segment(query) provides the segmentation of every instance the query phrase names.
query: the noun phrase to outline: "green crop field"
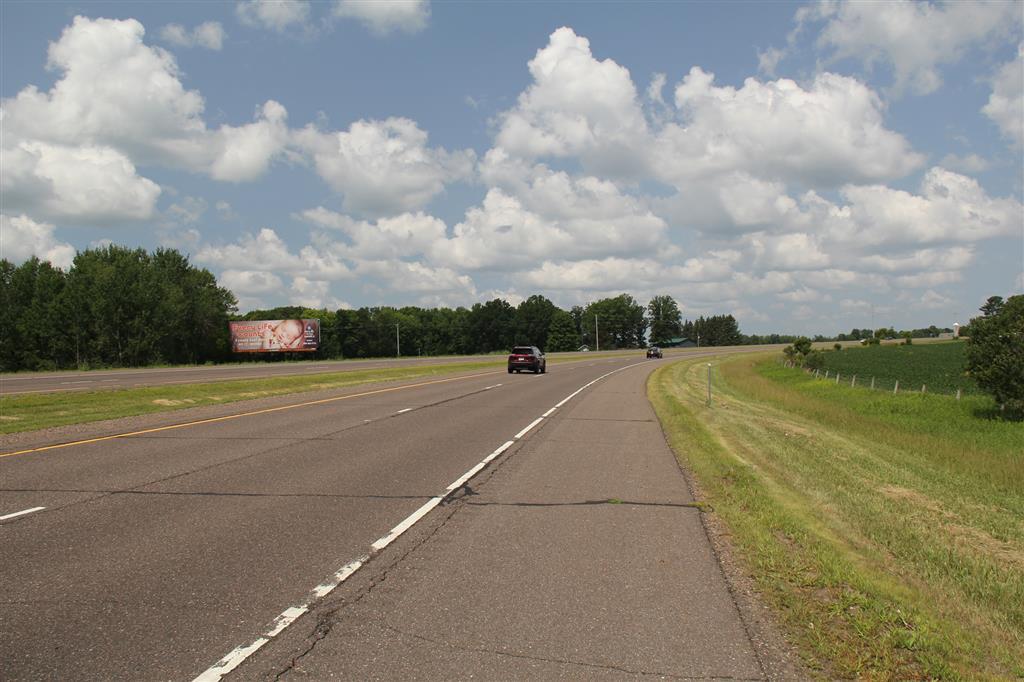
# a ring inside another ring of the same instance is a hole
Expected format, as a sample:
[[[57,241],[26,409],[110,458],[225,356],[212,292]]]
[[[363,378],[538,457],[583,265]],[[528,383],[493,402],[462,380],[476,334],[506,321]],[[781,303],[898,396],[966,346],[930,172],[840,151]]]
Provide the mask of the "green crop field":
[[[825,352],[825,368],[833,375],[838,371],[841,377],[857,377],[857,383],[862,386],[869,386],[873,376],[877,388],[892,389],[898,379],[901,390],[919,390],[923,384],[928,392],[952,394],[959,389],[965,394],[978,394],[983,393],[971,378],[965,374],[965,342],[955,341],[946,343],[857,347]]]

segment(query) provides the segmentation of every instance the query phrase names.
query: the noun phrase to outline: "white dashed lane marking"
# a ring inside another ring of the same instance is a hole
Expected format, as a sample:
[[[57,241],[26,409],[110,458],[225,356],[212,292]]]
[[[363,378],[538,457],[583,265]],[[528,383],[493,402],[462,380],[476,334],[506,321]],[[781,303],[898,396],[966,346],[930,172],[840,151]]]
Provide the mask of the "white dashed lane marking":
[[[46,509],[46,507],[39,506],[8,514],[0,516],[0,521],[7,520],[26,515],[39,511]]]

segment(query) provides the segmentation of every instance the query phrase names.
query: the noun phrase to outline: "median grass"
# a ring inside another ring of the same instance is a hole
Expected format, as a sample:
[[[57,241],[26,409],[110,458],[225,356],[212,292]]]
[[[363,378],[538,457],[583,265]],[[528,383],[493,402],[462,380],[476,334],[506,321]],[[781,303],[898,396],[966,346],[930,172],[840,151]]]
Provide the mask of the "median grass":
[[[370,383],[418,379],[469,371],[504,370],[505,357],[470,362],[412,366],[242,380],[70,393],[43,393],[0,397],[0,434],[4,434],[132,416],[305,392],[335,389]]]
[[[813,379],[799,370],[787,369],[770,356],[724,358],[715,369],[713,406],[706,406],[706,367],[703,361],[676,363],[657,370],[649,379],[649,393],[674,450],[695,476],[707,501],[727,527],[733,544],[810,667],[824,677],[860,677],[876,679],[1015,679],[1024,676],[1024,423],[978,417],[992,412],[990,399],[973,395],[958,402],[947,396],[884,394]]]

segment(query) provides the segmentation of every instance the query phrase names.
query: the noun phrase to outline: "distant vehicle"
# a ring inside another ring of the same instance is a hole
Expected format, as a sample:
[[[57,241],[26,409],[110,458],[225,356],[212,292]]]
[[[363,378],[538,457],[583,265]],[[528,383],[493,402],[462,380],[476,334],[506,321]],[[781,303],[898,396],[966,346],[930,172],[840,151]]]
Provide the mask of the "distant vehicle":
[[[508,358],[508,373],[518,372],[527,369],[535,373],[546,374],[546,359],[543,353],[539,348],[531,346],[518,346],[513,348]]]
[[[655,346],[651,346],[647,351],[646,356],[648,359],[652,358],[656,358],[660,359],[663,358],[663,352],[659,347]]]
[[[588,346],[584,345],[583,345],[578,348],[579,353],[580,352],[589,352],[590,350]]]

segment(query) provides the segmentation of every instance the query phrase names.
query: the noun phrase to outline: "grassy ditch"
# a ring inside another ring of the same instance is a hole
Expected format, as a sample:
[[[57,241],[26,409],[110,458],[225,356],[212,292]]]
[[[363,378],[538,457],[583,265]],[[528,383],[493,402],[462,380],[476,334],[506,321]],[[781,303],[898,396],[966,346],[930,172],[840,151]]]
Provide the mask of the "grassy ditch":
[[[736,548],[811,667],[827,677],[863,677],[881,679],[1012,679],[1024,676],[1024,424],[980,418],[991,401],[974,395],[959,402],[944,396],[883,394],[815,380],[802,372],[781,367],[773,356],[741,356],[724,360],[716,368],[714,405],[706,407],[706,370],[703,362],[679,362],[660,369],[651,375],[648,391],[676,453],[695,475],[706,499],[729,529]]]
[[[437,376],[466,371],[504,369],[505,357],[481,361],[371,369],[317,374],[139,388],[69,393],[42,393],[0,397],[0,434],[4,434],[131,416],[305,392],[341,388],[376,382],[407,380]]]

